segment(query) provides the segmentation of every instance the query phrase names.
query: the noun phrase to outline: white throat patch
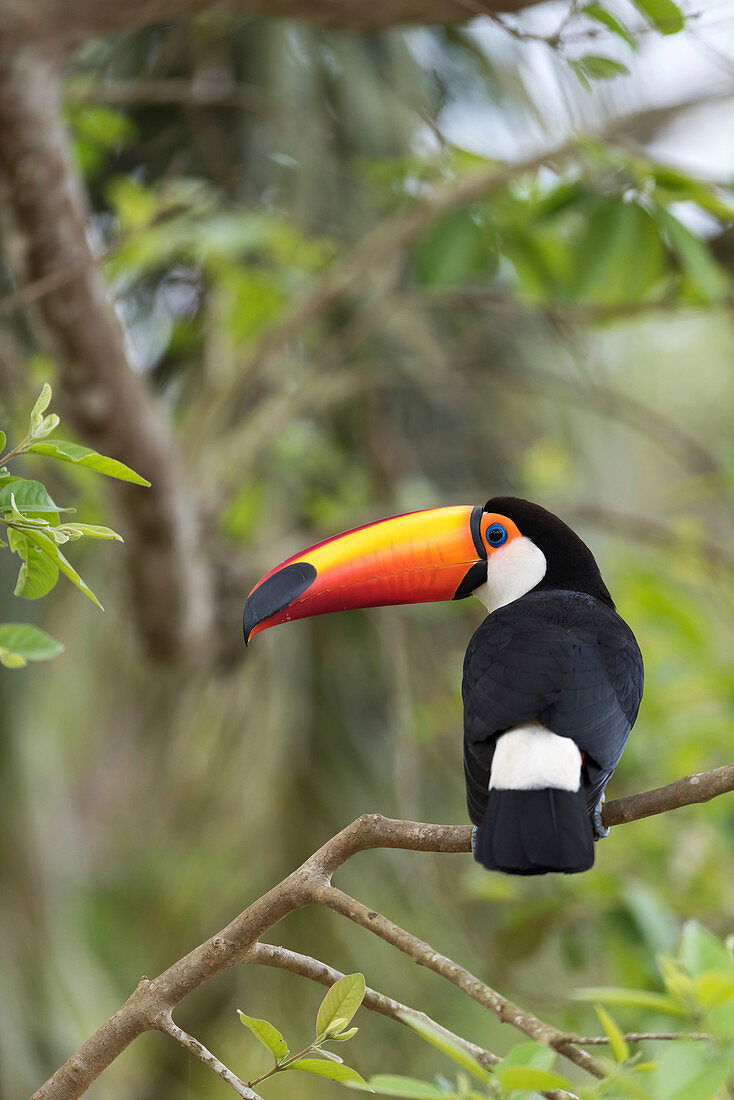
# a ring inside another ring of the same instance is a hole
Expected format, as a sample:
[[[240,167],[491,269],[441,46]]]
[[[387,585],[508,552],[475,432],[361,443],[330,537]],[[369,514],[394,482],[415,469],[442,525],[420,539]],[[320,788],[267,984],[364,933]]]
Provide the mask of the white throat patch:
[[[527,537],[522,536],[513,540],[489,555],[487,570],[487,581],[472,593],[482,602],[490,613],[514,601],[534,588],[546,574],[547,564],[545,556],[535,543]]]

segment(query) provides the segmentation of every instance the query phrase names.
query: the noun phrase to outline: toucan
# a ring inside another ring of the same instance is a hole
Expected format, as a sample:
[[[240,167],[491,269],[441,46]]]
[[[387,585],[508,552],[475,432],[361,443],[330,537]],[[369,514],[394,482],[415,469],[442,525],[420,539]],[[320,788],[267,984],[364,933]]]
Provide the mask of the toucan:
[[[464,710],[464,772],[475,859],[487,869],[518,875],[584,872],[594,864],[594,840],[606,835],[601,818],[604,790],[621,757],[643,696],[643,661],[635,637],[617,611],[591,550],[565,522],[539,505],[513,496],[492,497],[486,505],[431,508],[374,522],[320,542],[276,566],[255,585],[247,598],[243,621],[246,644],[262,630],[287,621],[347,609],[478,597],[489,612],[469,642],[464,663],[462,691]]]

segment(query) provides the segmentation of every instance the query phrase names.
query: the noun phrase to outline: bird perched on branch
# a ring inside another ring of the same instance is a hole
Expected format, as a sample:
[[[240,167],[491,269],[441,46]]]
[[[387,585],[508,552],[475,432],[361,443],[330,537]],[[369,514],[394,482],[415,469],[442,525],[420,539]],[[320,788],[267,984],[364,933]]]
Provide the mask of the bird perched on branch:
[[[586,871],[594,862],[594,839],[607,834],[600,821],[604,790],[619,761],[638,711],[643,691],[643,661],[633,633],[618,614],[590,548],[562,520],[538,505],[514,497],[495,497],[484,506],[436,508],[398,516],[360,527],[312,546],[275,567],[251,591],[244,610],[245,642],[272,625],[338,610],[477,597],[490,612],[470,641],[463,666],[464,765],[469,815],[474,825],[474,856],[486,868],[520,875]]]

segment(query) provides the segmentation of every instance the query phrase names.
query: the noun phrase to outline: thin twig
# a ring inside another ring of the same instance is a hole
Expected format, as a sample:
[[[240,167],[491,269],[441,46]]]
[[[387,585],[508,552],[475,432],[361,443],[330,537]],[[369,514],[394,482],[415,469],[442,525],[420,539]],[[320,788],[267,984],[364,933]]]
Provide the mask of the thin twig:
[[[443,1027],[426,1014],[368,987],[362,1004],[366,1008],[401,1023],[405,1024],[404,1014],[429,1024],[433,1029],[441,1033],[450,1041],[462,1047],[470,1057],[487,1068],[498,1064],[501,1060],[498,1056]],[[276,945],[257,943],[249,962],[286,970],[329,987],[343,977],[343,973],[312,957]]]
[[[263,1100],[259,1095],[236,1075],[214,1055],[194,1037],[190,1035],[175,1024],[170,1015],[164,1015],[159,1024],[158,1029],[174,1038],[225,1081],[244,1100]]]
[[[685,1040],[700,1041],[714,1041],[714,1035],[701,1032],[671,1032],[667,1033],[655,1032],[630,1032],[624,1034],[623,1038],[629,1043]],[[599,1036],[580,1036],[573,1034],[568,1037],[576,1044],[582,1046],[589,1046],[606,1045],[610,1043],[609,1037],[605,1035]]]

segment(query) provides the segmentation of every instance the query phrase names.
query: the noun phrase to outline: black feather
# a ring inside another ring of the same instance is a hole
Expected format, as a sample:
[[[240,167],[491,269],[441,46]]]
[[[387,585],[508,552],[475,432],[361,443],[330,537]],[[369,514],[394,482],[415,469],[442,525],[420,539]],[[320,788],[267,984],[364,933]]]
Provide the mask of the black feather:
[[[594,863],[594,848],[593,835],[582,792],[545,789],[541,790],[492,790],[479,832],[475,853],[475,859],[488,869],[523,875],[533,875],[551,872],[574,873],[588,870]]]

